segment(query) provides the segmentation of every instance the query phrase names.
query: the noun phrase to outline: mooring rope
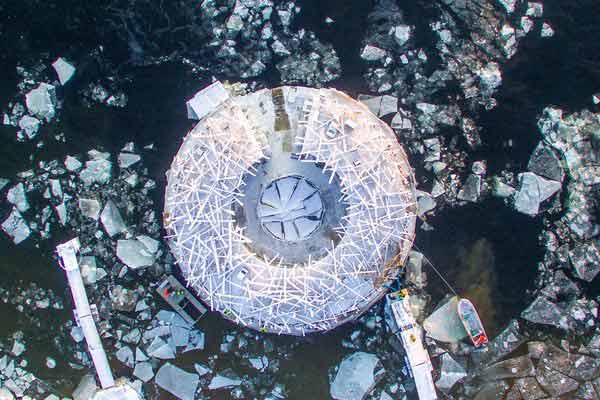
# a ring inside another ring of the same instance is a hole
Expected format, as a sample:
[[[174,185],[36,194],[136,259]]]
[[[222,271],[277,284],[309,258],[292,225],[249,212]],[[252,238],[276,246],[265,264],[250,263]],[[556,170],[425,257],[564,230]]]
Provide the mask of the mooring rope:
[[[413,243],[413,247],[419,251],[422,255],[424,260],[427,262],[436,273],[439,277],[455,296],[459,296],[455,290],[450,284],[443,276],[440,272],[428,258],[424,255],[423,251],[420,250],[417,245]]]

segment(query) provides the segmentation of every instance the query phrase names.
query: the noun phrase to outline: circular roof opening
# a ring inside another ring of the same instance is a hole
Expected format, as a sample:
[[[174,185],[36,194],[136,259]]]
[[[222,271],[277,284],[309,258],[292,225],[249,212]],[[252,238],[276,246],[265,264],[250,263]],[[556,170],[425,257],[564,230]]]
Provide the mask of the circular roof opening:
[[[300,176],[286,176],[272,182],[262,191],[257,212],[262,228],[278,239],[286,241],[295,241],[307,239],[321,224],[323,216],[323,204],[319,191],[311,182]]]

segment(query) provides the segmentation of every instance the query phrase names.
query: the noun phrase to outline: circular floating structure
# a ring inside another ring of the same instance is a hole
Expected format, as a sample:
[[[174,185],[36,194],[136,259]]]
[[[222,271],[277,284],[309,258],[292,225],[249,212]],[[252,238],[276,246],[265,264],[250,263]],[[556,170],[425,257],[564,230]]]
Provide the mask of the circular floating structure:
[[[385,294],[384,284],[395,278],[411,247],[414,237],[416,205],[413,175],[405,154],[391,129],[368,110],[366,106],[335,90],[288,87],[261,90],[244,96],[230,97],[218,81],[197,94],[188,104],[188,114],[200,121],[185,138],[167,174],[164,219],[168,242],[188,284],[210,307],[237,323],[267,332],[298,335],[327,330],[357,317]]]

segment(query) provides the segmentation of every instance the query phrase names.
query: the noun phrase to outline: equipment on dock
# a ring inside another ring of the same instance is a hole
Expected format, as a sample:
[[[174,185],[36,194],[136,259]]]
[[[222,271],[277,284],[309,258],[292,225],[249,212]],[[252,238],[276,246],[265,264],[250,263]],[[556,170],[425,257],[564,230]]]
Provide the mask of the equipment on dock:
[[[431,373],[433,369],[427,350],[423,346],[420,329],[415,320],[410,310],[409,299],[406,291],[402,291],[398,294],[391,294],[386,297],[389,304],[396,327],[394,333],[402,344],[406,354],[406,360],[408,368],[415,382],[416,389],[420,400],[435,400],[438,398]]]
[[[187,322],[193,325],[206,314],[207,308],[190,293],[174,276],[169,275],[159,285],[156,290],[165,301]]]
[[[478,314],[472,302],[463,298],[459,300],[457,307],[457,311],[460,318],[467,333],[475,347],[480,347],[485,345],[489,342],[488,338]]]

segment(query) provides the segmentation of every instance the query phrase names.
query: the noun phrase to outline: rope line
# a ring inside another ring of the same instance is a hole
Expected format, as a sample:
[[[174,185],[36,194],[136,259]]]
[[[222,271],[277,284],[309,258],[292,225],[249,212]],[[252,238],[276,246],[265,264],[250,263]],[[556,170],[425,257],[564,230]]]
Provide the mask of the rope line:
[[[423,258],[430,266],[436,273],[439,277],[455,296],[459,296],[455,290],[443,276],[440,272],[434,265],[424,254],[418,247],[417,245],[413,243],[413,247],[419,251],[422,254]]]

